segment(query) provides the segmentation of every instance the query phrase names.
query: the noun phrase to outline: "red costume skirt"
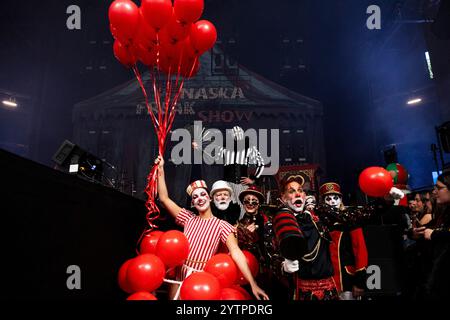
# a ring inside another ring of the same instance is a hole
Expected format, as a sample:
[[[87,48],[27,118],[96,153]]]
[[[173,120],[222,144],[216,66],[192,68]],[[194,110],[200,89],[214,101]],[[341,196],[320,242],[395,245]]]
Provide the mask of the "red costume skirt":
[[[316,280],[309,280],[297,279],[295,296],[294,299],[297,300],[307,301],[316,300],[338,300],[338,295],[335,283],[332,277]]]

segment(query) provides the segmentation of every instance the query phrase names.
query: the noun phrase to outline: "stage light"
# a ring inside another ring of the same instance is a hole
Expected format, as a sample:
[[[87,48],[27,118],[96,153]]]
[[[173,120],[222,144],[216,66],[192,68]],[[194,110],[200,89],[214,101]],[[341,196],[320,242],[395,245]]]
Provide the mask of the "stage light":
[[[18,105],[15,101],[11,100],[3,100],[2,103],[7,106],[13,107],[17,107]]]
[[[417,99],[412,99],[407,102],[408,105],[416,104],[421,102],[423,100],[420,98],[415,98]]]
[[[54,155],[52,159],[57,164],[59,169],[89,180],[109,186],[113,186],[112,182],[104,175],[105,166],[111,167],[114,171],[116,169],[105,160],[99,158],[83,149],[79,146],[67,140],[66,139]]]

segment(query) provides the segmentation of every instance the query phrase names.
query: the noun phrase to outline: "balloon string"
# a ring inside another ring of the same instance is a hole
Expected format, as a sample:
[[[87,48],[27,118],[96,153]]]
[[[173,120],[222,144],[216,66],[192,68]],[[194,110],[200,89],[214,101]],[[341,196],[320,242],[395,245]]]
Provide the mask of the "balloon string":
[[[169,72],[167,76],[166,82],[166,86],[165,105],[164,120],[164,124],[167,124],[168,120],[168,111],[171,98],[171,72],[172,66],[169,67]]]
[[[160,84],[160,52],[159,37],[159,33],[158,31],[156,35],[158,44],[157,49],[157,72],[154,73],[157,74],[157,78],[153,76],[153,86],[155,101],[157,105],[158,111],[158,117],[159,123],[162,123],[162,109],[161,105],[160,86],[156,84]],[[160,154],[162,154],[161,151],[160,149]]]
[[[141,75],[135,63],[132,68],[134,72],[140,86],[145,98],[146,107],[148,112],[149,113],[153,124],[156,131],[159,124],[155,117],[151,106],[148,101],[148,96],[144,85],[142,79]]]
[[[171,77],[172,66],[169,67],[169,71],[166,80],[165,87],[164,114],[161,99],[162,89],[160,85],[160,53],[158,45],[157,56],[157,69],[150,69],[150,74],[154,97],[158,115],[156,116],[148,100],[148,96],[140,73],[135,64],[133,70],[138,81],[145,98],[146,105],[152,121],[157,136],[159,156],[163,157],[166,147],[167,137],[173,125],[176,113],[175,109],[184,85],[185,78],[180,76],[181,72],[181,56],[177,68],[177,74],[174,86]],[[143,231],[138,241],[138,246],[143,238],[154,229],[159,227],[154,223],[159,217],[161,209],[156,205],[157,191],[158,165],[154,164],[147,177],[147,184],[144,190],[147,196],[147,200],[145,204],[147,211],[146,218],[149,228]],[[191,77],[198,58],[196,57],[190,69],[188,77]],[[157,43],[159,41],[157,33]]]

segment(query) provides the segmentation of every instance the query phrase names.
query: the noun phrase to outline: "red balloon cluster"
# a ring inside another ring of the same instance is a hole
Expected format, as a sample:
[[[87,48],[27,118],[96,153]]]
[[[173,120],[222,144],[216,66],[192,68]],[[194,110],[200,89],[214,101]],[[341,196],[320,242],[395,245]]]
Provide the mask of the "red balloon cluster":
[[[172,0],[142,0],[140,8],[130,0],[115,0],[109,7],[110,30],[115,40],[113,48],[115,57],[125,66],[133,66],[138,60],[148,66],[157,66],[159,70],[169,74],[179,74],[185,77],[193,77],[199,70],[198,60],[201,55],[213,47],[217,38],[217,32],[215,26],[207,20],[198,20],[202,15],[204,7],[204,0],[175,0],[172,7]]]
[[[131,294],[127,300],[152,300],[157,299],[149,293],[158,288],[163,283],[165,272],[165,267],[169,267],[182,264],[185,258],[182,252],[186,252],[185,236],[179,231],[172,230],[164,233],[154,231],[146,236],[149,240],[162,233],[156,243],[156,254],[144,253],[125,262],[119,270],[118,279],[120,288],[126,292]],[[251,295],[237,284],[243,284],[247,283],[230,255],[219,253],[210,258],[202,272],[193,273],[184,280],[180,290],[180,299],[185,300],[252,300]],[[252,274],[256,277],[258,270],[258,261],[249,251],[243,251]],[[141,248],[145,247],[144,243],[149,243],[153,246],[153,240],[141,242]]]
[[[393,180],[391,174],[385,169],[381,167],[369,167],[362,171],[359,177],[359,185],[362,191],[369,196],[374,197],[383,197],[388,194],[390,190],[393,186]]]
[[[142,295],[142,292],[147,293],[151,292],[158,288],[163,282],[166,272],[166,268],[177,266],[182,264],[187,257],[189,252],[189,244],[187,238],[182,232],[174,230],[163,232],[155,230],[144,236],[140,244],[140,255],[132,259],[127,260],[120,268],[118,274],[118,283],[120,288],[127,293],[136,293],[132,295],[127,300],[151,300],[149,295]]]

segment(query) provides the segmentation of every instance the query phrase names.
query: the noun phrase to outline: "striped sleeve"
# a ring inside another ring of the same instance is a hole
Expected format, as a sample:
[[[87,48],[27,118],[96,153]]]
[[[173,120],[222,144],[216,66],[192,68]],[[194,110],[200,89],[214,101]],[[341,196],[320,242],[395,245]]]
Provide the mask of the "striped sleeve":
[[[223,158],[224,158],[224,154],[226,150],[223,146],[219,146],[218,151],[215,156],[215,160],[218,161],[219,159],[223,159],[221,160],[224,161]]]
[[[182,208],[178,214],[175,221],[177,224],[183,227],[185,226],[186,222],[193,218],[194,218],[194,214],[186,209],[184,208]]]
[[[233,226],[229,223],[223,220],[221,220],[220,223],[220,240],[224,243],[226,243],[227,239],[230,234],[235,232],[235,227]]]
[[[257,149],[256,146],[252,146],[248,151],[246,159],[247,160],[247,164],[252,164],[256,165],[257,169],[256,167],[255,177],[258,178],[261,176],[264,170],[264,164],[265,166],[264,160],[261,154]]]
[[[290,213],[281,211],[274,217],[273,222],[273,226],[275,233],[276,239],[279,241],[284,238],[291,236],[302,237],[302,233],[301,232],[297,221],[295,217]]]

